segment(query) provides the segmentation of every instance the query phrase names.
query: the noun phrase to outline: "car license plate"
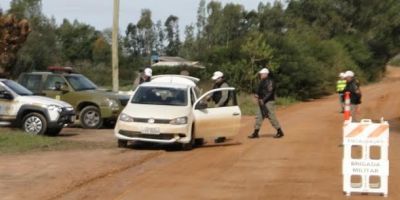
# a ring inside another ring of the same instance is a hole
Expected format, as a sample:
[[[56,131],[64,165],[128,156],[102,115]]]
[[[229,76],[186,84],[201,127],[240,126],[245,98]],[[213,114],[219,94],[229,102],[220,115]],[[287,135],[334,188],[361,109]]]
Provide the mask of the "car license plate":
[[[142,131],[143,134],[155,135],[159,135],[160,133],[160,129],[156,127],[145,127]]]

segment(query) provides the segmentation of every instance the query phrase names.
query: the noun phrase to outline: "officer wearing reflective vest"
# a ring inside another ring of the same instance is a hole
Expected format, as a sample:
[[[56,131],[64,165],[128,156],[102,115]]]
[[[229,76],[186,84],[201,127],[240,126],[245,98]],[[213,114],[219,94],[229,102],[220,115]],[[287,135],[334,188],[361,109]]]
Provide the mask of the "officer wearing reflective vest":
[[[275,99],[276,93],[275,95],[276,89],[275,84],[271,77],[269,77],[269,70],[266,68],[264,68],[258,72],[261,80],[257,91],[255,95],[259,108],[258,113],[256,117],[256,121],[254,131],[249,137],[251,139],[259,137],[259,131],[262,125],[264,118],[268,118],[271,124],[277,131],[277,132],[274,138],[280,138],[284,136],[284,134],[275,114]]]
[[[346,86],[346,81],[344,75],[346,74],[342,72],[342,73],[339,74],[339,80],[337,82],[336,86],[336,90],[339,96],[339,100],[341,108],[341,111],[343,114],[344,110],[344,100],[343,96],[344,94],[343,92]]]

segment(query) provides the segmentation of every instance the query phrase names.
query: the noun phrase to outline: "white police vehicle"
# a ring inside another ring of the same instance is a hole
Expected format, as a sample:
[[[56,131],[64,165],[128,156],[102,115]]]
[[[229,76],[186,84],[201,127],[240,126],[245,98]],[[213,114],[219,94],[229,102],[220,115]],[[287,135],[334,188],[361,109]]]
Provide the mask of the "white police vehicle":
[[[33,93],[19,84],[11,80],[5,79],[0,79],[0,125],[21,127],[25,132],[36,135],[58,135],[64,126],[68,124],[73,123],[75,115],[73,107],[69,104],[62,101],[40,96],[34,96]]]

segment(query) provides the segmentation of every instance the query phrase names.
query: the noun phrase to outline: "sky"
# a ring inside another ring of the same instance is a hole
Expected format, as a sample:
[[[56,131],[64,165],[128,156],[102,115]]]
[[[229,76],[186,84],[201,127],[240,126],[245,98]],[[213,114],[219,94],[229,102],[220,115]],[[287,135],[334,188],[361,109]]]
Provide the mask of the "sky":
[[[120,31],[124,32],[129,23],[135,23],[140,19],[141,10],[147,8],[152,11],[152,18],[154,22],[161,19],[163,23],[171,13],[172,14],[179,17],[179,21],[180,29],[183,30],[186,25],[195,24],[197,12],[200,0],[120,0]],[[101,30],[112,27],[112,20],[113,0],[42,0],[43,8],[43,12],[46,16],[50,17],[54,16],[58,24],[60,24],[64,18],[71,20],[77,19],[79,21],[96,27],[96,29]],[[270,2],[273,0],[219,0],[224,4],[231,2],[244,5],[247,10],[257,9],[259,2]],[[0,6],[4,11],[8,9],[11,0],[0,0]],[[207,3],[212,0],[206,0]]]

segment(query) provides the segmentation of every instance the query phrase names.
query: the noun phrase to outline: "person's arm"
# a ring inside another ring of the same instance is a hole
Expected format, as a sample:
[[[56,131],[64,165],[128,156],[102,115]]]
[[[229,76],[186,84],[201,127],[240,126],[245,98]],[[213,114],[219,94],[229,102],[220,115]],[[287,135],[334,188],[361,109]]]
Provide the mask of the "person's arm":
[[[221,93],[221,98],[217,104],[217,108],[218,107],[224,106],[223,105],[228,99],[229,95],[229,91],[227,90],[223,91]],[[220,88],[225,88],[229,87],[228,84],[224,83],[223,83]]]

